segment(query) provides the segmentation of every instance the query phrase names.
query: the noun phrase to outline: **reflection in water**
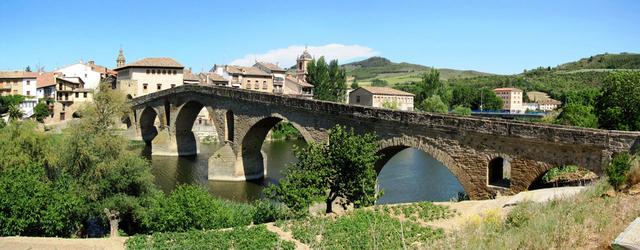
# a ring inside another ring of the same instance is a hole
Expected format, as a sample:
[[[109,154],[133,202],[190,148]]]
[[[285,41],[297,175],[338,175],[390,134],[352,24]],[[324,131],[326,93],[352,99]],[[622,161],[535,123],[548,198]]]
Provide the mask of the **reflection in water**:
[[[304,140],[291,140],[287,141],[280,141],[264,142],[262,149],[267,157],[267,174],[264,179],[244,182],[222,181],[208,181],[208,158],[222,145],[218,144],[199,144],[198,146],[200,153],[196,156],[183,157],[167,156],[151,156],[147,149],[146,156],[151,158],[152,166],[152,173],[154,174],[156,184],[166,193],[170,193],[178,184],[195,184],[206,186],[211,194],[226,199],[246,202],[258,199],[262,197],[262,189],[270,183],[276,183],[282,176],[281,171],[285,169],[285,165],[296,161],[293,151],[294,145],[301,147],[305,145]]]
[[[421,150],[413,148],[409,148],[398,153],[388,161],[378,176],[378,188],[384,191],[384,195],[376,203],[381,204],[399,203],[421,201],[447,201],[458,198],[458,192],[464,192],[462,186],[453,174],[441,163]]]
[[[152,168],[156,183],[165,193],[169,193],[179,184],[191,183],[206,186],[211,194],[226,199],[245,202],[256,200],[263,196],[262,191],[265,186],[270,183],[276,183],[282,176],[281,171],[285,169],[285,165],[296,161],[293,151],[294,145],[301,147],[305,145],[304,140],[290,140],[286,141],[279,141],[265,142],[262,148],[267,160],[267,175],[264,179],[244,182],[208,181],[208,158],[221,146],[217,144],[198,144],[200,152],[197,156],[187,157],[163,156],[150,156],[150,150],[146,150],[145,156],[151,158]],[[429,200],[430,201],[447,201],[457,196],[463,189],[457,180],[445,166],[422,151],[415,149],[406,149],[395,155],[385,166],[378,177],[379,188],[384,190],[384,194],[377,202],[381,204]]]

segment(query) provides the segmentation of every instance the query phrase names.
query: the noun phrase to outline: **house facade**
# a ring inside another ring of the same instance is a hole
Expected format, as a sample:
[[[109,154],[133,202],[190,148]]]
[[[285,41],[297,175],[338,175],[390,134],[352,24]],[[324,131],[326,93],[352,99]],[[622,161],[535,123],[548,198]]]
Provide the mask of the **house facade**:
[[[503,100],[503,110],[508,111],[511,113],[523,113],[526,111],[525,107],[523,103],[523,91],[517,88],[495,88],[494,91],[498,97]]]
[[[38,101],[36,94],[38,73],[34,72],[18,71],[5,71],[0,73],[0,93],[2,96],[11,95],[19,95],[24,96],[24,100],[18,105],[24,114],[24,118],[29,117],[33,114],[33,109]]]
[[[94,61],[90,61],[86,63],[78,63],[69,65],[54,71],[62,77],[77,77],[82,79],[85,84],[84,88],[92,89],[96,89],[98,86],[102,78],[106,77],[111,72],[107,68],[99,65],[96,65]]]
[[[62,122],[79,117],[78,110],[88,103],[93,101],[93,89],[84,88],[84,83],[81,77],[55,77],[56,84],[55,85],[55,101],[53,104],[52,113],[50,117],[45,120],[45,124],[48,124]]]
[[[273,93],[274,88],[273,83],[273,78],[270,74],[255,67],[249,67],[230,65],[214,65],[212,72],[229,81],[227,86],[237,88],[257,91],[269,93]]]
[[[252,66],[270,74],[272,76],[273,88],[273,93],[282,94],[284,93],[283,90],[285,82],[286,72],[287,71],[274,64],[265,62],[257,62]]]
[[[349,93],[349,104],[376,107],[381,108],[390,107],[394,107],[399,110],[412,111],[414,110],[414,94],[387,87],[359,87]]]
[[[133,63],[114,69],[117,73],[117,78],[115,88],[120,90],[126,94],[128,98],[133,98],[178,86],[183,85],[184,81],[183,73],[184,67],[174,59],[170,58],[144,58]]]

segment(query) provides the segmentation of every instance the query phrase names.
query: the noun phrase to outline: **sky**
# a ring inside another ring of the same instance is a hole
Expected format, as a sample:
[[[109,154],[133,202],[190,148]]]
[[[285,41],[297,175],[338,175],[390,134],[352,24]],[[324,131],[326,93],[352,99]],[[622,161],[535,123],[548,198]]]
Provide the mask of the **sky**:
[[[601,53],[640,52],[640,0],[547,0],[525,1],[521,0],[381,1],[377,0],[361,1],[334,0],[312,1],[202,1],[194,0],[168,1],[164,0],[144,1],[107,1],[1,0],[0,5],[0,30],[4,32],[0,44],[0,70],[24,69],[28,65],[40,65],[50,70],[81,61],[93,60],[98,64],[114,68],[119,47],[123,47],[128,63],[147,57],[171,57],[195,71],[208,70],[215,64],[231,64],[250,65],[257,60],[273,62],[285,68],[294,65],[295,59],[306,46],[314,57],[324,56],[344,63],[382,55],[395,62],[407,62],[442,68],[467,69],[500,74],[512,74],[540,66],[552,66]]]

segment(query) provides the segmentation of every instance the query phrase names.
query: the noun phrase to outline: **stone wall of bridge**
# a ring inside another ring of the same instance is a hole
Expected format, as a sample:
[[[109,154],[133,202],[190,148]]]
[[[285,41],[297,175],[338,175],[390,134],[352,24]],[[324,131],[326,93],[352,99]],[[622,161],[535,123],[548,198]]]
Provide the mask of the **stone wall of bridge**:
[[[224,146],[209,159],[209,178],[220,180],[241,180],[261,178],[268,169],[264,167],[264,158],[260,149],[267,133],[278,121],[285,120],[291,122],[301,133],[307,142],[326,142],[329,129],[338,124],[352,127],[358,132],[375,132],[380,139],[380,152],[386,155],[377,165],[381,167],[393,155],[403,149],[410,147],[421,149],[441,162],[456,176],[469,196],[474,199],[492,197],[496,192],[513,193],[525,190],[551,167],[570,164],[579,165],[599,174],[614,153],[638,149],[640,142],[640,133],[611,131],[508,121],[485,118],[465,117],[398,111],[295,98],[221,87],[194,85],[186,85],[133,99],[132,104],[136,128],[141,136],[152,145],[152,154],[186,155],[198,153],[195,138],[191,130],[196,114],[204,107],[212,114],[219,141],[224,142]],[[506,187],[488,185],[488,167],[491,161],[497,158],[506,159],[510,165],[510,185]],[[161,122],[159,127],[149,126],[149,119],[157,115]]]

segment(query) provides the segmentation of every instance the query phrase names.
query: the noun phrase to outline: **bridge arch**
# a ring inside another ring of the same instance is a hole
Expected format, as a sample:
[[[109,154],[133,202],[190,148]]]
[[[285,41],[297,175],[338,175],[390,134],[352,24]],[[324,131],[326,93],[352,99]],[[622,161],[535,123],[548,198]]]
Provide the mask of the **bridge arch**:
[[[198,151],[197,146],[197,139],[192,130],[200,112],[205,108],[210,116],[213,114],[212,109],[198,101],[194,100],[189,100],[179,107],[176,113],[174,126],[178,155],[182,156],[191,155],[196,155]]]
[[[140,114],[140,129],[141,135],[144,141],[150,146],[152,140],[155,138],[158,133],[158,129],[155,125],[155,122],[158,117],[157,112],[154,108],[150,107],[145,107]]]
[[[421,142],[415,139],[405,138],[400,139],[396,138],[391,139],[384,139],[379,142],[379,147],[378,154],[382,156],[375,164],[376,174],[379,175],[386,164],[397,154],[405,149],[414,148],[422,151],[444,165],[458,181],[467,195],[474,196],[473,190],[475,190],[468,175],[464,171],[462,167],[451,157],[446,153],[427,143]]]
[[[240,146],[240,151],[242,155],[242,159],[245,176],[249,179],[256,179],[257,176],[261,177],[265,175],[267,169],[265,166],[266,162],[261,149],[264,142],[269,131],[282,121],[286,121],[292,124],[302,136],[306,143],[312,142],[313,139],[306,129],[295,122],[287,119],[283,116],[278,114],[273,114],[270,116],[261,118],[256,122],[252,124],[242,138]]]

